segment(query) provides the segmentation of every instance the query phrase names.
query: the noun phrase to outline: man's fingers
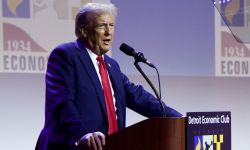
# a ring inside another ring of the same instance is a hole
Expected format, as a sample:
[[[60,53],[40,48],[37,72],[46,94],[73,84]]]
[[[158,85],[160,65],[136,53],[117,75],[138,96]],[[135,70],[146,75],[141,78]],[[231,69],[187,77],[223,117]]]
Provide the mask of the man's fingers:
[[[98,136],[100,140],[102,145],[105,145],[106,141],[105,143],[105,135],[103,133],[99,132],[95,132]]]
[[[82,143],[86,143],[88,148],[92,147],[91,146],[91,136],[93,135],[89,134],[84,138],[84,142]]]
[[[101,150],[103,149],[102,146],[105,145],[105,135],[103,133],[99,132],[93,132],[95,133],[90,133],[86,134],[83,138],[82,136],[82,140],[81,142],[83,147],[88,147],[89,150]]]
[[[89,138],[90,140],[90,149],[93,150],[98,150],[97,147],[97,145],[95,144],[97,144],[95,140],[93,133]]]
[[[93,133],[93,134],[95,141],[96,147],[99,149],[97,150],[102,150],[102,145],[100,140],[97,134]]]
[[[93,135],[95,139],[95,142],[97,146],[98,150],[102,150],[102,148],[104,136],[102,133],[98,132],[94,132]],[[105,140],[104,143],[105,145]]]

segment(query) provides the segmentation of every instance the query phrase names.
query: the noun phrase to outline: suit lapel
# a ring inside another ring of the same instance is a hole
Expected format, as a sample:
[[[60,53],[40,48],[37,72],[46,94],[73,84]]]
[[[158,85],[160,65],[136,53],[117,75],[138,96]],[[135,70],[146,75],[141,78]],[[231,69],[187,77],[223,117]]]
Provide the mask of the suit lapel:
[[[79,49],[79,50],[78,54],[80,59],[83,66],[87,72],[96,90],[96,92],[99,98],[99,101],[104,112],[107,121],[107,113],[106,108],[105,101],[101,84],[98,78],[98,76],[95,69],[90,57],[85,47],[82,42],[81,42],[79,38],[76,43],[76,44]]]

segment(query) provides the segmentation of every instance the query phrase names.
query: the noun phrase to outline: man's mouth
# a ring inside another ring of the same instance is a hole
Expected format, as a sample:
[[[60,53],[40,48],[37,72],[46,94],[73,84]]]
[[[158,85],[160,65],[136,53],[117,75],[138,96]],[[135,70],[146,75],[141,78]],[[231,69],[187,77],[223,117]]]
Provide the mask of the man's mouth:
[[[104,39],[103,41],[105,45],[110,45],[111,39]]]

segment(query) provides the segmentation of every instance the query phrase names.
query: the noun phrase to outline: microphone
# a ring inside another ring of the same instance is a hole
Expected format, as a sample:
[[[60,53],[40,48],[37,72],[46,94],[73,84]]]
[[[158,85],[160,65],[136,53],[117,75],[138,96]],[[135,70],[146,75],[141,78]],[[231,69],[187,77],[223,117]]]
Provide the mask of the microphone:
[[[161,100],[161,89],[160,84],[159,73],[156,67],[150,62],[145,58],[144,57],[143,53],[139,52],[135,52],[135,50],[131,47],[128,45],[124,43],[122,45],[121,43],[120,49],[121,51],[130,56],[133,56],[135,60],[134,64],[138,70],[149,84],[150,86],[153,90],[159,102],[163,117],[166,117],[166,113],[165,108],[162,101]],[[159,87],[160,94],[160,96],[152,83],[143,71],[139,65],[138,62],[143,62],[145,63],[156,70],[157,71]]]
[[[155,68],[155,66],[145,58],[144,57],[143,53],[139,52],[137,53],[133,48],[128,45],[124,43],[122,45],[121,43],[120,49],[121,51],[130,56],[132,56],[136,59],[134,60],[145,63],[150,66],[150,67]]]

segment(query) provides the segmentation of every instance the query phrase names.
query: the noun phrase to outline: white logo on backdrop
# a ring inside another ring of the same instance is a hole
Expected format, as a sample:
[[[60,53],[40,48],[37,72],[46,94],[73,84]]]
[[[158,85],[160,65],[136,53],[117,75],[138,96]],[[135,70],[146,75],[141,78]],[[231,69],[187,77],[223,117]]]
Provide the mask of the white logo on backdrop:
[[[250,1],[248,0],[230,0],[226,1],[219,1],[222,3],[216,3],[215,16],[215,68],[216,76],[229,76],[246,77],[250,77],[250,23],[249,11]]]

